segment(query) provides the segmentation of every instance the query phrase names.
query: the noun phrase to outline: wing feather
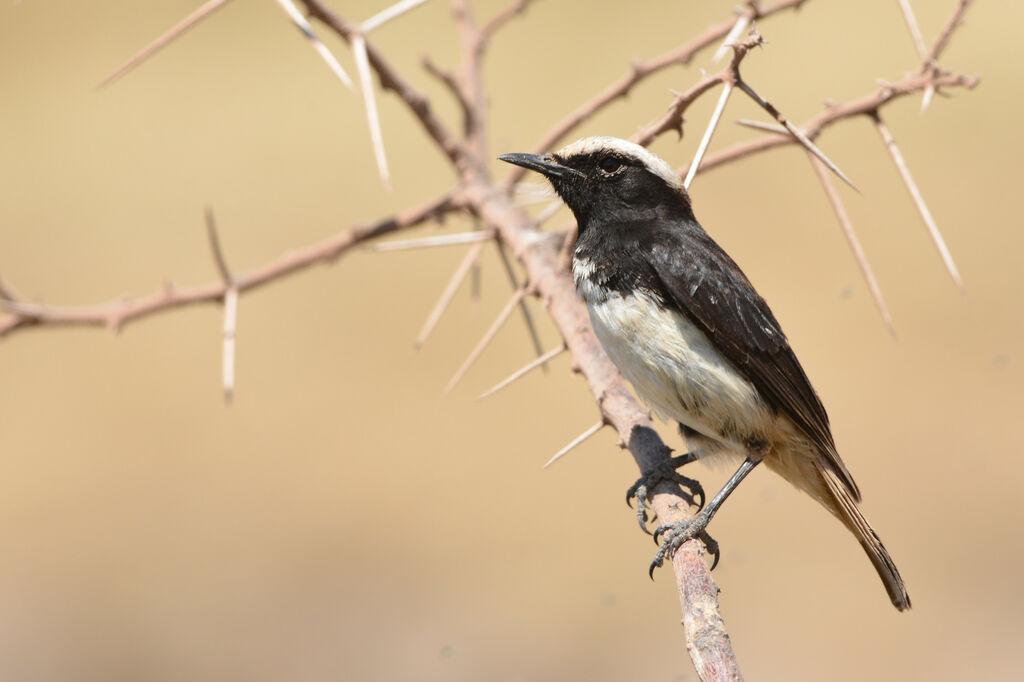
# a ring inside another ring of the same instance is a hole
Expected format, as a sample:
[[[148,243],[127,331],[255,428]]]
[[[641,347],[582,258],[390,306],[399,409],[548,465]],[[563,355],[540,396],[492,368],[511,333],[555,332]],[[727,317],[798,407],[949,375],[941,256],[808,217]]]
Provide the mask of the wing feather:
[[[701,327],[718,349],[756,388],[773,407],[788,416],[821,453],[830,467],[849,489],[855,499],[860,500],[858,487],[836,451],[826,411],[790,346],[778,322],[767,305],[732,259],[695,223],[684,230],[664,230],[654,241],[651,264],[661,285],[671,300],[666,301]]]

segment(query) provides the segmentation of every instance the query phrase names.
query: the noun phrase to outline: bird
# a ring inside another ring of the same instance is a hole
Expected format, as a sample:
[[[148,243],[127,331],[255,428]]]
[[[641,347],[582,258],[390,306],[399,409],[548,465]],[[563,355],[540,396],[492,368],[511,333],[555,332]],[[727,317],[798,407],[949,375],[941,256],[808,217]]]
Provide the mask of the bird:
[[[706,535],[706,527],[724,501],[759,463],[805,492],[838,518],[860,543],[880,577],[894,606],[902,612],[912,606],[905,584],[891,556],[859,508],[862,493],[838,453],[826,411],[773,313],[733,259],[714,241],[695,218],[689,195],[672,165],[640,145],[613,137],[586,137],[549,154],[505,153],[498,159],[543,174],[575,216],[578,232],[572,256],[572,271],[577,293],[588,309],[592,328],[606,353],[642,400],[661,418],[677,422],[690,452],[672,459],[673,467],[699,459],[742,459],[742,463],[720,492],[692,519],[658,527],[663,540],[651,571],[687,540],[701,538],[717,556],[717,544]]]

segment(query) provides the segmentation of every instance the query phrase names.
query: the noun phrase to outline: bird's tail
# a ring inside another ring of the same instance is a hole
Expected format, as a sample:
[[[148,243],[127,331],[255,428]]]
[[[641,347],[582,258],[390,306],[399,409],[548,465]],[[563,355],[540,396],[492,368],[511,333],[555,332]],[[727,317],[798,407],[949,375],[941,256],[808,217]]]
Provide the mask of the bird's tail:
[[[825,484],[830,500],[823,500],[830,509],[856,536],[878,573],[894,606],[901,611],[909,609],[911,602],[903,580],[891,557],[882,542],[861,511],[851,492],[835,473],[825,466],[816,463],[818,472]]]

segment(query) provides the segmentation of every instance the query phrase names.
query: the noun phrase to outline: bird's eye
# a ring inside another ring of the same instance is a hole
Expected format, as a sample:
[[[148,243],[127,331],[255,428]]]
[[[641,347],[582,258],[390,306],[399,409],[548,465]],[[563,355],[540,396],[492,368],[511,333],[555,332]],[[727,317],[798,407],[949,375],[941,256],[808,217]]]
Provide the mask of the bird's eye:
[[[599,161],[598,166],[600,170],[607,174],[613,173],[620,169],[623,165],[621,161],[613,156],[607,156]]]

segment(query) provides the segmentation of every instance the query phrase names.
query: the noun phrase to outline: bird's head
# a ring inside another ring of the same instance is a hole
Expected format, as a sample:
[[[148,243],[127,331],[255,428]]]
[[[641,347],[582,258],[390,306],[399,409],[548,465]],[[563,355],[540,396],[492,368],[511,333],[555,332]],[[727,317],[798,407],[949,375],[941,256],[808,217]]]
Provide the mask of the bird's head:
[[[625,223],[663,218],[692,218],[689,199],[679,177],[667,162],[639,145],[614,137],[587,137],[572,143],[552,154],[503,154],[498,159],[542,173],[551,183],[555,190],[572,210],[583,231],[593,220]]]

